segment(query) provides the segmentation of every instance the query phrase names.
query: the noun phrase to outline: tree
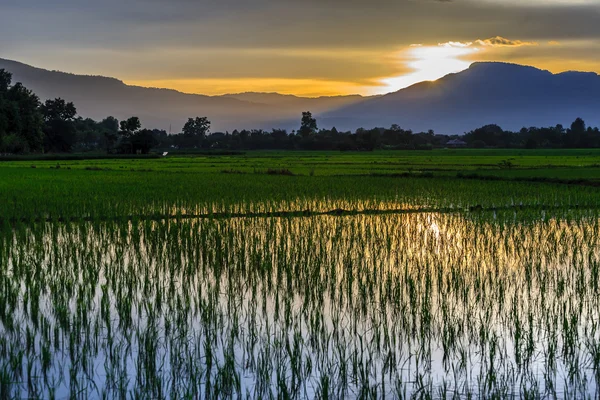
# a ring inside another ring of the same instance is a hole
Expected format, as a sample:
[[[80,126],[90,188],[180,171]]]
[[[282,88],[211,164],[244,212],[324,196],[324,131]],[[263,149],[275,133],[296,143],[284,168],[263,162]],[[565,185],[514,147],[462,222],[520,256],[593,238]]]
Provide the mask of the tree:
[[[302,113],[301,126],[298,132],[301,136],[306,138],[315,134],[318,128],[316,119],[312,117],[312,113],[309,111]]]
[[[120,122],[120,130],[119,134],[123,136],[126,140],[132,137],[141,127],[141,123],[138,117],[131,117],[126,120]]]
[[[140,152],[146,155],[157,143],[157,141],[153,131],[148,129],[143,129],[138,131],[132,136],[131,140],[133,148],[133,153]]]
[[[0,148],[2,145],[2,139],[7,133],[9,121],[8,120],[8,110],[11,105],[6,98],[6,95],[11,83],[12,79],[12,74],[8,72],[3,69],[0,69]]]
[[[585,121],[581,118],[577,118],[571,125],[571,133],[578,134],[584,134],[586,130],[586,126]]]
[[[127,153],[134,154],[134,146],[133,139],[135,135],[141,128],[141,123],[138,117],[134,116],[120,122],[120,129],[118,133],[122,139],[119,147],[122,153]]]
[[[497,125],[491,124],[476,129],[464,135],[464,139],[470,144],[475,147],[498,146],[504,145],[503,140],[504,130]]]
[[[356,134],[357,138],[356,138],[359,149],[371,151],[375,149],[379,140],[379,131],[376,129],[367,130],[361,129],[362,130],[357,130]]]
[[[106,133],[107,132],[111,133],[118,134],[119,128],[119,122],[115,117],[111,116],[109,116],[101,121],[99,124],[99,128],[104,132]]]
[[[211,123],[207,117],[198,117],[194,118],[189,118],[185,124],[182,131],[183,132],[181,144],[185,147],[202,147],[202,144],[207,135],[210,133],[210,129]]]
[[[77,114],[77,111],[75,107],[73,102],[67,102],[59,97],[54,100],[48,100],[42,105],[40,109],[43,115],[46,122],[53,120],[70,121],[74,119]]]
[[[0,110],[0,114],[4,114],[4,118],[6,122],[6,131],[21,138],[27,143],[27,147],[26,151],[41,151],[44,139],[43,126],[43,117],[40,111],[40,102],[38,97],[30,90],[24,87],[20,82],[8,88],[8,89],[2,97],[4,97],[4,102],[3,110]]]
[[[286,139],[287,139],[288,135],[286,130],[284,129],[272,129],[271,135],[274,139],[282,141]]]
[[[0,95],[1,97],[2,93],[6,93],[10,87],[12,80],[12,74],[4,69],[0,69]]]
[[[189,137],[199,137],[203,138],[210,133],[210,129],[211,123],[207,117],[197,117],[195,118],[189,118],[183,128],[183,134]]]
[[[118,140],[119,128],[119,122],[115,117],[109,116],[101,121],[98,125],[99,129],[102,133],[107,153],[111,152]]]
[[[47,100],[40,108],[44,121],[44,146],[46,151],[70,152],[77,141],[77,130],[73,122],[77,112],[73,102],[67,102],[59,97],[53,100]]]
[[[46,152],[71,152],[74,146],[77,142],[77,131],[72,121],[57,119],[53,119],[44,123],[44,147]]]
[[[156,141],[156,142],[155,146],[166,147],[170,146],[172,143],[172,135],[169,135],[166,130],[158,129],[152,129],[153,134]]]
[[[565,143],[566,147],[574,148],[581,147],[586,147],[586,125],[583,119],[577,118],[571,125],[570,129],[568,129],[567,134],[565,138]]]

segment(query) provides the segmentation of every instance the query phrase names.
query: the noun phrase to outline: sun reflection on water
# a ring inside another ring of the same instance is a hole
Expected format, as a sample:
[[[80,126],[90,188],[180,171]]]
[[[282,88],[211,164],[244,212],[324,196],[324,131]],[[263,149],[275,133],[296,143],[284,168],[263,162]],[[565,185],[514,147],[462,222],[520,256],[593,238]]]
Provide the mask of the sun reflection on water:
[[[365,389],[388,395],[445,390],[462,394],[507,396],[527,389],[560,396],[598,392],[599,309],[600,224],[597,218],[509,221],[484,215],[415,213],[407,214],[262,218],[199,219],[118,223],[47,224],[17,230],[3,238],[0,250],[0,366],[13,382],[34,382],[28,385],[16,383],[10,389],[14,395],[65,395],[75,387],[87,396],[116,395],[122,390],[137,390],[158,397],[173,393],[203,396],[213,393],[247,393],[268,398],[284,388],[300,397],[312,397],[322,390],[326,378],[333,397],[360,397]]]

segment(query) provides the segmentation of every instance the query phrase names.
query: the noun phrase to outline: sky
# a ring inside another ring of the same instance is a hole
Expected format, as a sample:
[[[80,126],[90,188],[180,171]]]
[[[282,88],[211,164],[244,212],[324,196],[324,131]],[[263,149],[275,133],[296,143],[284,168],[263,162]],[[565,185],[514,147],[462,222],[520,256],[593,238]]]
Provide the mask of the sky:
[[[112,76],[134,85],[172,88],[185,92],[213,95],[251,91],[272,92],[310,96],[353,94],[371,95],[391,92],[424,80],[434,80],[447,74],[465,69],[474,61],[502,61],[530,65],[556,72],[575,70],[600,72],[600,0],[100,0],[0,0],[0,57],[19,61],[43,68],[83,74]]]

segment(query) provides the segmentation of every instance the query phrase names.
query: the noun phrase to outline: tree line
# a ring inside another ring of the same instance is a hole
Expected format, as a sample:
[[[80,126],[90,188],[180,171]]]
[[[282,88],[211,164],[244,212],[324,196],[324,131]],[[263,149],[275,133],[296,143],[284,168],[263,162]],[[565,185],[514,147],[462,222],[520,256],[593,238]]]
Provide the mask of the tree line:
[[[46,101],[42,103],[37,95],[19,83],[12,85],[12,74],[0,68],[0,153],[18,154],[48,152],[52,153],[98,151],[103,150],[110,153],[147,153],[158,144],[156,138],[162,133],[156,130],[142,129],[140,118],[134,117],[119,122],[116,118],[110,116],[98,122],[92,119],[79,117],[75,105],[60,98]]]
[[[78,116],[76,106],[72,103],[59,98],[42,102],[35,94],[20,83],[12,84],[12,74],[0,68],[0,153],[20,154],[27,153],[52,152],[56,153],[98,151],[127,154],[147,153],[154,149],[255,150],[259,149],[368,151],[379,149],[427,149],[448,147],[501,148],[593,148],[600,147],[600,132],[598,128],[587,127],[584,121],[578,117],[568,129],[561,125],[545,128],[524,128],[517,132],[506,131],[496,125],[489,125],[476,129],[461,136],[437,134],[431,130],[424,132],[415,132],[393,125],[388,128],[358,129],[354,131],[338,131],[335,127],[331,129],[319,129],[317,122],[310,112],[303,112],[299,129],[289,132],[283,129],[263,130],[259,129],[211,133],[211,122],[205,117],[188,118],[180,134],[168,134],[165,130],[153,129],[143,129],[140,119],[134,116],[122,121],[110,116],[100,121]]]
[[[451,135],[437,134],[433,131],[419,132],[404,129],[395,124],[388,128],[358,129],[354,131],[338,131],[335,127],[331,129],[318,129],[317,121],[310,112],[303,112],[300,127],[297,131],[288,132],[283,129],[275,129],[268,131],[258,129],[227,132],[217,132],[210,134],[210,122],[203,118],[203,129],[191,129],[189,125],[195,121],[191,118],[184,128],[183,133],[175,135],[167,135],[163,133],[157,137],[157,143],[162,148],[175,148],[184,149],[188,148],[228,150],[257,150],[261,149],[367,151],[382,149],[395,150],[422,150],[451,147],[488,148],[600,148],[600,132],[598,128],[587,127],[583,119],[577,118],[568,129],[561,125],[545,128],[529,127],[516,132],[504,130],[497,125],[487,125],[461,135]]]

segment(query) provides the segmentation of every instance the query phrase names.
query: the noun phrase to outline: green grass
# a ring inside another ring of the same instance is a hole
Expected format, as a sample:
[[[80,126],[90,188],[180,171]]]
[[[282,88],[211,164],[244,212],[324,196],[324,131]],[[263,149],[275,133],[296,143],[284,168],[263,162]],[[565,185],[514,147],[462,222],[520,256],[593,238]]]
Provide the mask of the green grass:
[[[161,171],[142,172],[64,169],[1,168],[0,173],[0,219],[20,219],[103,218],[136,215],[170,215],[207,213],[303,210],[323,211],[323,208],[348,210],[422,207],[437,208],[501,207],[514,204],[561,206],[576,206],[600,207],[599,189],[585,186],[521,182],[487,181],[438,177],[427,178],[356,176],[294,176],[259,174],[231,174],[204,172],[177,173]]]
[[[105,218],[110,216],[194,214],[215,212],[292,211],[325,207],[346,209],[423,207],[438,208],[501,207],[512,204],[599,207],[600,201],[597,188],[541,182],[544,178],[593,181],[600,179],[599,152],[589,150],[551,151],[440,150],[427,152],[377,152],[371,153],[259,152],[235,156],[168,157],[159,159],[118,159],[20,162],[10,161],[0,163],[0,219],[46,219]],[[458,178],[462,173],[503,178],[507,181],[488,181]],[[509,160],[513,163],[510,169],[498,167],[501,160]],[[282,170],[294,176],[280,175]],[[529,177],[539,182],[526,182]],[[526,181],[511,182],[512,178]]]
[[[271,168],[286,168],[297,174],[309,175],[311,171],[316,175],[357,175],[377,172],[398,173],[409,171],[432,171],[490,169],[500,169],[499,164],[508,160],[514,165],[513,169],[536,169],[578,167],[600,167],[600,150],[470,150],[394,151],[362,152],[358,153],[332,152],[248,152],[242,155],[222,156],[169,156],[157,159],[124,159],[60,160],[6,161],[0,163],[0,168],[14,167],[19,168],[35,166],[39,168],[50,168],[59,165],[63,168],[83,169],[88,168],[100,168],[112,170],[148,169],[156,171],[187,172],[216,172],[232,169],[250,173]]]

